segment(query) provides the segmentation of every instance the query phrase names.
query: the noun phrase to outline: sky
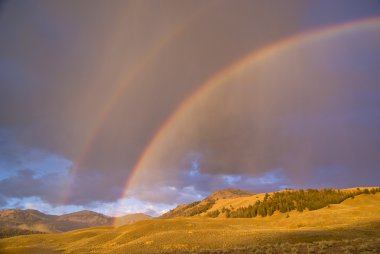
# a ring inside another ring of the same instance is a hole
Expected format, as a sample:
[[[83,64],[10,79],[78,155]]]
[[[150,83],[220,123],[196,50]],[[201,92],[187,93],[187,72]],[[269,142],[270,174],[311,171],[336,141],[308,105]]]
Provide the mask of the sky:
[[[380,2],[376,0],[262,1],[242,0],[175,1],[171,0],[145,1],[40,1],[0,1],[0,209],[36,209],[51,214],[60,214],[87,209],[115,216],[139,212],[157,216],[179,204],[200,200],[216,190],[230,187],[262,192],[276,191],[286,188],[339,188],[380,185]]]

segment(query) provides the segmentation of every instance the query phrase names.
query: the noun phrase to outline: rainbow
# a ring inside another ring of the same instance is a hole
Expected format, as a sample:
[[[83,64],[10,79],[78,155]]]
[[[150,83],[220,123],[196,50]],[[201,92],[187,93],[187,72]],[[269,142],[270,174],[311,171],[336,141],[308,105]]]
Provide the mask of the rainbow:
[[[202,6],[194,13],[185,18],[183,22],[179,22],[177,26],[165,35],[159,38],[157,42],[153,43],[153,45],[133,67],[126,77],[120,79],[116,87],[100,112],[92,125],[93,127],[88,133],[79,151],[78,155],[74,161],[74,165],[69,177],[66,181],[59,204],[66,204],[70,193],[72,182],[92,148],[97,138],[102,127],[106,121],[109,115],[124,95],[126,90],[143,72],[147,67],[155,61],[163,49],[174,41],[180,35],[207,10],[215,4],[214,2],[210,2],[210,4]]]
[[[279,53],[297,46],[303,43],[316,41],[340,35],[363,28],[374,28],[380,25],[380,17],[370,17],[372,18],[363,19],[320,28],[315,30],[305,32],[283,39],[268,46],[253,51],[224,68],[213,75],[201,85],[197,90],[181,103],[174,112],[164,123],[156,133],[147,146],[139,158],[128,179],[125,185],[123,196],[120,198],[126,198],[133,183],[136,179],[137,173],[146,167],[147,162],[158,149],[159,145],[164,141],[166,136],[170,133],[171,126],[179,120],[181,116],[185,114],[191,107],[195,103],[211,94],[216,88],[225,83],[231,78],[241,73],[253,64],[259,63],[274,56]]]

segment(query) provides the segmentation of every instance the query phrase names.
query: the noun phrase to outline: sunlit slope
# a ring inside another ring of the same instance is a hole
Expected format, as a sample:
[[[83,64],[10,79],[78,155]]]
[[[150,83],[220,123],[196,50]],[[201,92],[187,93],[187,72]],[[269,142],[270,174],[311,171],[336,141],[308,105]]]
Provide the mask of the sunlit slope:
[[[166,213],[161,216],[161,218],[166,219],[182,216],[194,216],[204,214],[209,211],[215,206],[217,201],[224,200],[230,201],[239,200],[241,197],[244,200],[253,200],[255,194],[253,192],[232,188],[227,188],[229,189],[224,189],[216,191],[206,198],[200,201],[195,202],[188,204],[184,204],[180,205]]]
[[[260,215],[269,216],[275,211],[289,212],[291,210],[297,210],[301,211],[306,209],[315,210],[328,206],[330,204],[337,204],[347,199],[365,192],[372,193],[380,192],[380,187],[359,187],[361,188],[340,189],[342,190],[330,189],[322,189],[294,190],[290,189],[269,193],[256,194],[237,189],[228,189],[217,191],[212,194],[208,197],[202,200],[188,204],[182,204],[162,215],[161,218],[167,219],[177,217],[192,217],[196,216],[217,217],[233,217],[237,218],[252,217],[256,217],[238,210],[240,208],[249,208],[249,206],[254,206],[257,202],[261,202],[261,207],[267,211],[261,211]],[[255,210],[251,207],[250,210]]]
[[[60,234],[37,235],[19,236],[0,240],[0,253],[39,253],[43,253],[48,251],[70,253],[121,253],[159,253],[225,249],[244,248],[253,247],[259,244],[272,243],[282,241],[307,241],[337,239],[369,238],[378,239],[380,234],[380,193],[374,194],[363,194],[336,205],[317,210],[300,212],[293,211],[288,214],[275,213],[273,216],[244,219],[208,218],[197,217],[147,220],[116,228],[108,227],[103,227],[78,230]]]
[[[239,197],[224,199],[220,199],[216,200],[214,205],[208,210],[200,215],[203,216],[207,214],[207,212],[210,212],[218,210],[220,211],[223,208],[231,208],[231,207],[235,209],[243,207],[247,207],[250,205],[254,205],[256,201],[263,201],[265,196],[265,193],[259,193],[261,194],[257,194],[249,196]],[[342,189],[339,191],[350,193],[352,193],[356,191],[361,191],[366,189],[371,190],[375,188],[376,187],[360,187],[356,188],[352,188]],[[267,194],[271,195],[274,193],[269,193]],[[222,213],[219,217],[223,217]]]

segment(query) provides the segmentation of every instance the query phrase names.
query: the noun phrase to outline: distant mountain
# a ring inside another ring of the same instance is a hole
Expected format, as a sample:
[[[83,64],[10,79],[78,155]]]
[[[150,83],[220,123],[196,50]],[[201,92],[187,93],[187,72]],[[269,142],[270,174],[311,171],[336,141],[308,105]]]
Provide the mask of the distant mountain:
[[[249,197],[255,195],[255,193],[248,191],[237,189],[231,188],[227,188],[229,189],[224,189],[216,191],[206,198],[200,201],[195,202],[188,204],[181,205],[177,207],[162,215],[160,218],[165,218],[165,219],[169,218],[185,216],[187,217],[201,214],[207,211],[213,207],[218,200],[225,199],[232,199],[244,197]]]
[[[0,210],[0,227],[2,230],[9,229],[17,229],[30,231],[49,232],[62,232],[52,223],[57,216],[51,215],[47,215],[36,210],[29,209],[27,210]]]
[[[153,218],[144,214],[132,214],[121,217],[110,217],[102,214],[87,210],[66,214],[60,216],[54,215],[48,215],[32,209],[24,210],[17,210],[0,210],[0,237],[23,234],[40,233],[57,233],[78,229],[101,226],[112,226],[115,219],[117,221],[117,225],[131,224],[138,221]]]
[[[53,222],[57,229],[61,231],[68,231],[83,228],[102,226],[107,226],[112,225],[113,217],[106,216],[102,214],[86,210],[82,210],[84,211],[80,211],[59,216],[57,216]]]

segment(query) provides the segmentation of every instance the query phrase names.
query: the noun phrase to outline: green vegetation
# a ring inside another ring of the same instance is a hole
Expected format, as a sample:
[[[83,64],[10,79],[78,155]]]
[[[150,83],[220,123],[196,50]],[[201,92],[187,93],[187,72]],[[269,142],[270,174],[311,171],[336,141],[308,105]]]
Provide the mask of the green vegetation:
[[[200,204],[201,201],[197,201],[192,203],[191,203],[187,205],[187,208],[191,208],[197,206],[199,204]]]
[[[4,238],[11,237],[19,235],[39,234],[43,234],[44,232],[30,230],[14,228],[1,228],[0,231],[0,238]]]
[[[211,211],[207,213],[207,216],[210,217],[215,218],[219,216],[220,212],[219,210],[214,210],[216,211]]]
[[[165,219],[184,216],[185,217],[190,217],[198,215],[203,213],[207,211],[215,204],[215,200],[213,199],[208,198],[201,201],[194,202],[186,205],[182,205],[177,207],[162,215],[160,218]]]
[[[211,208],[215,203],[215,201],[213,200],[208,200],[204,203],[206,204],[201,204],[197,206],[194,206],[194,207],[191,212],[190,212],[188,216],[194,216],[202,213],[205,212]]]
[[[258,216],[264,217],[273,215],[276,210],[282,213],[286,213],[295,210],[302,212],[306,209],[311,210],[316,210],[327,206],[331,204],[338,204],[349,198],[353,198],[358,195],[363,194],[375,194],[376,192],[380,192],[380,188],[374,188],[370,190],[366,189],[362,190],[357,190],[353,192],[348,192],[332,189],[326,189],[318,190],[314,189],[302,190],[288,190],[281,192],[276,192],[271,195],[266,194],[263,201],[258,200],[254,205],[250,205],[247,207],[242,207],[235,210],[226,209],[222,210],[226,215],[227,218],[250,218]]]

